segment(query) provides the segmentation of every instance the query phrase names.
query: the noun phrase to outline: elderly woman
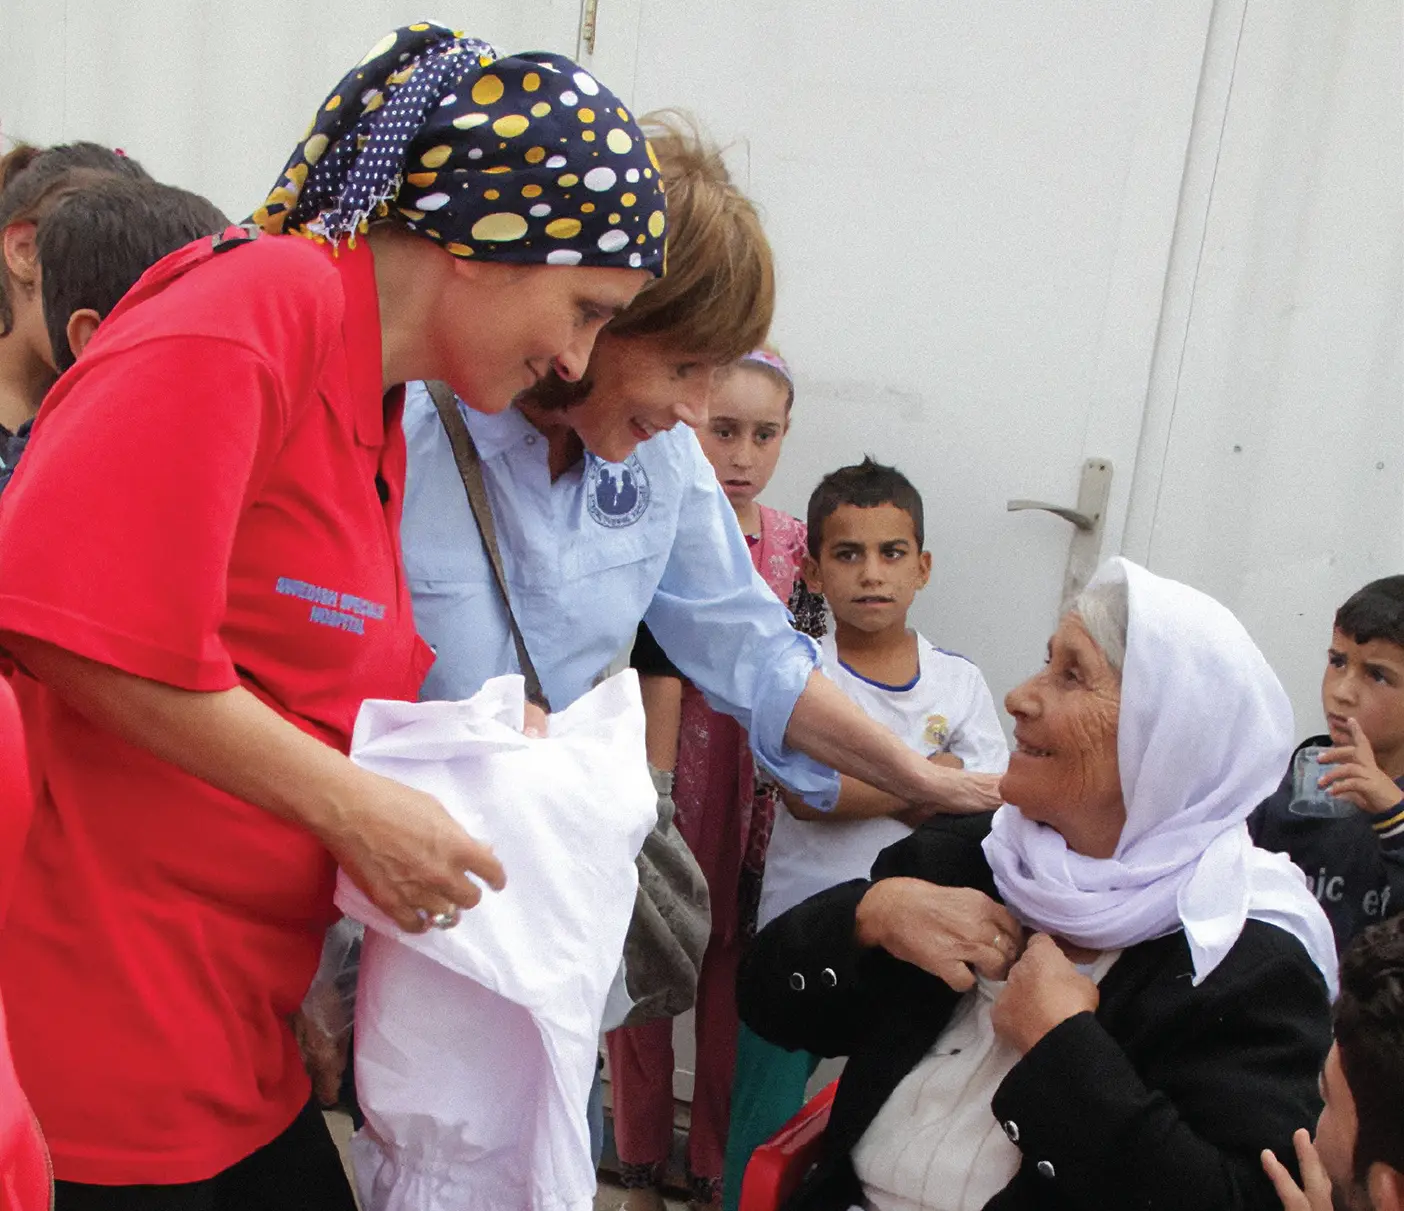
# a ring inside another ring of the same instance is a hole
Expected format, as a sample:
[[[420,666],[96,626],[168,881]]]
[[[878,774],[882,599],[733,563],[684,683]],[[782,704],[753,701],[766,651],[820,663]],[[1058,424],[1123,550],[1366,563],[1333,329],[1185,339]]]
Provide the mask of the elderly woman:
[[[1240,624],[1214,600],[1122,560],[1107,565],[1053,634],[1046,668],[1007,696],[1017,743],[994,820],[938,818],[880,856],[872,880],[841,885],[800,905],[763,931],[741,976],[741,1012],[752,1028],[781,1045],[851,1057],[835,1101],[820,1162],[787,1207],[911,1211],[1274,1208],[1277,1200],[1257,1161],[1263,1146],[1289,1156],[1292,1131],[1309,1123],[1319,1107],[1315,1076],[1330,1041],[1328,1005],[1336,967],[1329,926],[1293,866],[1252,846],[1243,820],[1275,782],[1293,733],[1290,708],[1280,685]]]

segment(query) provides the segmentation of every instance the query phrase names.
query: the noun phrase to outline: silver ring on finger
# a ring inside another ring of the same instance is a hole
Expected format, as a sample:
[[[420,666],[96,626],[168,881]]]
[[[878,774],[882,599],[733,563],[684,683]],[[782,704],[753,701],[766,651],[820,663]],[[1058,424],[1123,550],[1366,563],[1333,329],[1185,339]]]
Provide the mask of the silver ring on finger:
[[[436,929],[445,930],[451,929],[459,923],[460,917],[460,910],[456,906],[449,911],[436,913],[429,917],[428,922],[429,926]]]
[[[1004,935],[1000,930],[995,932],[993,944],[996,949],[1003,950]]]

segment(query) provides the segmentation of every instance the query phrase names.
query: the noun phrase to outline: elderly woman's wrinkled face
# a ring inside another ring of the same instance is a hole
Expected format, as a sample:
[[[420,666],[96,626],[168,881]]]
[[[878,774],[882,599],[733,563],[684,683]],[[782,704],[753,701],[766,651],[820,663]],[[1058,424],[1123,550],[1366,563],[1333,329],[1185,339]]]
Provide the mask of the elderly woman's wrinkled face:
[[[1048,661],[1043,670],[1008,694],[1004,705],[1014,719],[1016,747],[1001,785],[1002,796],[1029,819],[1056,828],[1073,850],[1091,857],[1109,858],[1114,852],[1126,819],[1116,750],[1120,702],[1120,678],[1086,630],[1077,614],[1066,614],[1049,643]]]

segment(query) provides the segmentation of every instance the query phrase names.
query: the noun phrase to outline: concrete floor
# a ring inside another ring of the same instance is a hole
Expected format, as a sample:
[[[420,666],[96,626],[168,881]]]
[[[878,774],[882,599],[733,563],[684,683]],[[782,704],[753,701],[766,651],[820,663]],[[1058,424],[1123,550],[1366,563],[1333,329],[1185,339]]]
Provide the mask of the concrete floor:
[[[620,1207],[625,1195],[623,1188],[616,1185],[606,1176],[602,1175],[594,1203],[595,1211],[615,1211]],[[665,1204],[669,1211],[686,1211],[687,1203],[683,1200],[669,1200]]]

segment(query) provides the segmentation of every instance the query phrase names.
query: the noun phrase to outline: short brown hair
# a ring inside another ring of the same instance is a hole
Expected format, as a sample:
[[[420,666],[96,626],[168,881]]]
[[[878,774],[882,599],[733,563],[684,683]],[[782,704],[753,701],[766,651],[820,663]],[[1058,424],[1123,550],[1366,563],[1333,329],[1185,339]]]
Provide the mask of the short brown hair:
[[[136,161],[93,142],[76,142],[37,151],[25,145],[15,148],[4,161],[3,187],[0,191],[0,238],[8,227],[17,223],[38,223],[67,191],[107,176],[117,176],[149,181],[150,177]],[[0,336],[8,335],[15,322],[9,292],[9,272],[0,254]]]
[[[41,270],[44,314],[56,366],[61,373],[75,362],[67,337],[68,320],[75,311],[92,308],[103,319],[146,270],[168,254],[201,237],[216,234],[229,225],[228,219],[207,199],[183,189],[150,181],[108,175],[67,192],[37,226],[36,240]]]
[[[638,120],[656,155],[666,193],[668,233],[665,275],[644,287],[630,307],[607,326],[612,335],[623,338],[650,337],[708,363],[729,364],[764,343],[774,311],[775,287],[772,253],[755,207],[733,184],[718,147],[705,140],[693,118],[674,109],[652,112]]]
[[[909,514],[919,549],[924,549],[924,514],[922,498],[912,483],[896,468],[878,463],[868,455],[861,463],[843,467],[825,476],[811,494],[807,511],[807,543],[810,557],[819,560],[824,538],[824,523],[840,506],[849,505],[864,508],[890,505]]]
[[[14,144],[9,151],[0,157],[0,190],[3,190],[7,183],[30,165],[42,152],[41,148],[21,141]]]

